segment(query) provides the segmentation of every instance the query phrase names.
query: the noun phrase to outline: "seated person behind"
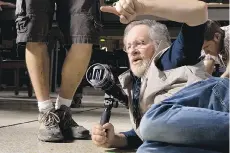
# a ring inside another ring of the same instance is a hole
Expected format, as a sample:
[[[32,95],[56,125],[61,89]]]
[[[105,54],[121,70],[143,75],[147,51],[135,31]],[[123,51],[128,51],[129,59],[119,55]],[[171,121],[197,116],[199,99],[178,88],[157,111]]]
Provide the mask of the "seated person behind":
[[[220,26],[218,22],[210,20],[208,20],[206,24],[206,27],[204,41],[203,48],[202,46],[205,56],[205,63],[206,71],[211,74],[213,74],[214,71],[215,73],[216,64],[218,64],[221,75],[220,77],[229,77],[229,26],[221,27]]]

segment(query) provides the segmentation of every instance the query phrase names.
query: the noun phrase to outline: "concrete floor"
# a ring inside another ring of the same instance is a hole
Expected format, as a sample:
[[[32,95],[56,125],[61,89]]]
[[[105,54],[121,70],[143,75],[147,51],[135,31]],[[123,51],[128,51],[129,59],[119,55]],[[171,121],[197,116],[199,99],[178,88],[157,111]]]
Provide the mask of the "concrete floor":
[[[37,136],[37,132],[39,125],[37,119],[38,112],[37,111],[37,105],[34,99],[29,99],[28,101],[22,100],[22,97],[14,97],[15,99],[5,96],[6,97],[0,95],[0,146],[0,153],[93,153],[116,152],[135,152],[134,150],[128,151],[130,150],[105,149],[96,147],[91,140],[75,140],[71,142],[51,143],[42,142],[38,141]],[[83,102],[83,108],[76,108],[72,109],[73,116],[74,120],[81,125],[82,125],[91,131],[93,125],[99,122],[101,113],[103,110],[103,103],[100,101],[104,98],[100,96],[85,96]],[[128,110],[122,107],[112,109],[111,122],[115,128],[116,132],[124,131],[132,129],[131,127],[128,115]]]

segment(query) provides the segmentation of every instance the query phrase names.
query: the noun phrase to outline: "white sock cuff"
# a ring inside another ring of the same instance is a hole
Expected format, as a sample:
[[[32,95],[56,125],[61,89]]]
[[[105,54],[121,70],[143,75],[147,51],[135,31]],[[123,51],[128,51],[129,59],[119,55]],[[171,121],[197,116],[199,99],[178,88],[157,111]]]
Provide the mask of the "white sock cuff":
[[[54,107],[52,103],[51,99],[44,101],[38,101],[38,106],[39,112],[45,112],[53,108]]]
[[[70,107],[70,106],[72,102],[72,100],[63,98],[58,95],[55,105],[55,109],[59,109],[61,105],[66,105],[64,106]]]

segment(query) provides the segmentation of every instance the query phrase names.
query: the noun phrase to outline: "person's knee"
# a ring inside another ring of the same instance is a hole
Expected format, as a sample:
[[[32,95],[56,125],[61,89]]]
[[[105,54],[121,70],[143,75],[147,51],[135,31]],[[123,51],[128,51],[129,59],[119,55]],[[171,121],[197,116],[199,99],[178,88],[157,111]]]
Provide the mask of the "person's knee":
[[[45,51],[46,53],[47,49],[46,51],[47,46],[46,43],[42,42],[28,42],[26,45],[26,51],[33,52],[40,52],[38,51],[42,52]]]
[[[162,113],[162,108],[157,106],[152,106],[143,116],[141,120],[139,128],[140,132],[140,134],[143,140],[148,140],[153,137],[154,137],[154,134],[152,130],[154,129],[154,131],[158,130],[158,128],[162,125],[162,121],[163,122],[161,118],[163,116],[159,115]]]
[[[77,53],[78,53],[79,56],[90,56],[92,52],[92,44],[72,44],[70,49],[72,52],[72,50]]]
[[[177,112],[175,109],[179,107],[179,106],[168,105],[166,104],[164,105],[155,105],[150,108],[143,116],[141,120],[140,127],[139,125],[140,134],[143,140],[152,140],[150,141],[156,140],[160,138],[162,139],[166,137],[168,136],[164,135],[164,132],[170,130],[169,126],[165,126],[167,125],[167,121],[169,117]],[[173,130],[172,128],[171,130]]]
[[[68,61],[72,61],[73,63],[82,67],[82,66],[84,67],[89,64],[88,63],[90,60],[92,52],[92,44],[72,44],[69,50],[68,55],[67,57]]]
[[[148,117],[145,116],[147,115],[144,115],[141,120],[140,127],[139,125],[140,134],[143,140],[147,140],[148,138],[150,133],[149,132],[151,128],[149,125],[150,125],[149,122],[150,122]]]

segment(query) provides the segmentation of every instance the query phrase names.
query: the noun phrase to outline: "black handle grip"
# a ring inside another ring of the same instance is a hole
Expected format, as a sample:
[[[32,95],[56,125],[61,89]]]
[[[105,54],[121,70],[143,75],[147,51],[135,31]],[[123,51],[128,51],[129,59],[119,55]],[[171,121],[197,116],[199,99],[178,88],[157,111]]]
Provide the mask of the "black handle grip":
[[[100,122],[101,125],[103,125],[109,122],[111,114],[111,110],[106,108],[105,108],[103,113],[102,114]]]

